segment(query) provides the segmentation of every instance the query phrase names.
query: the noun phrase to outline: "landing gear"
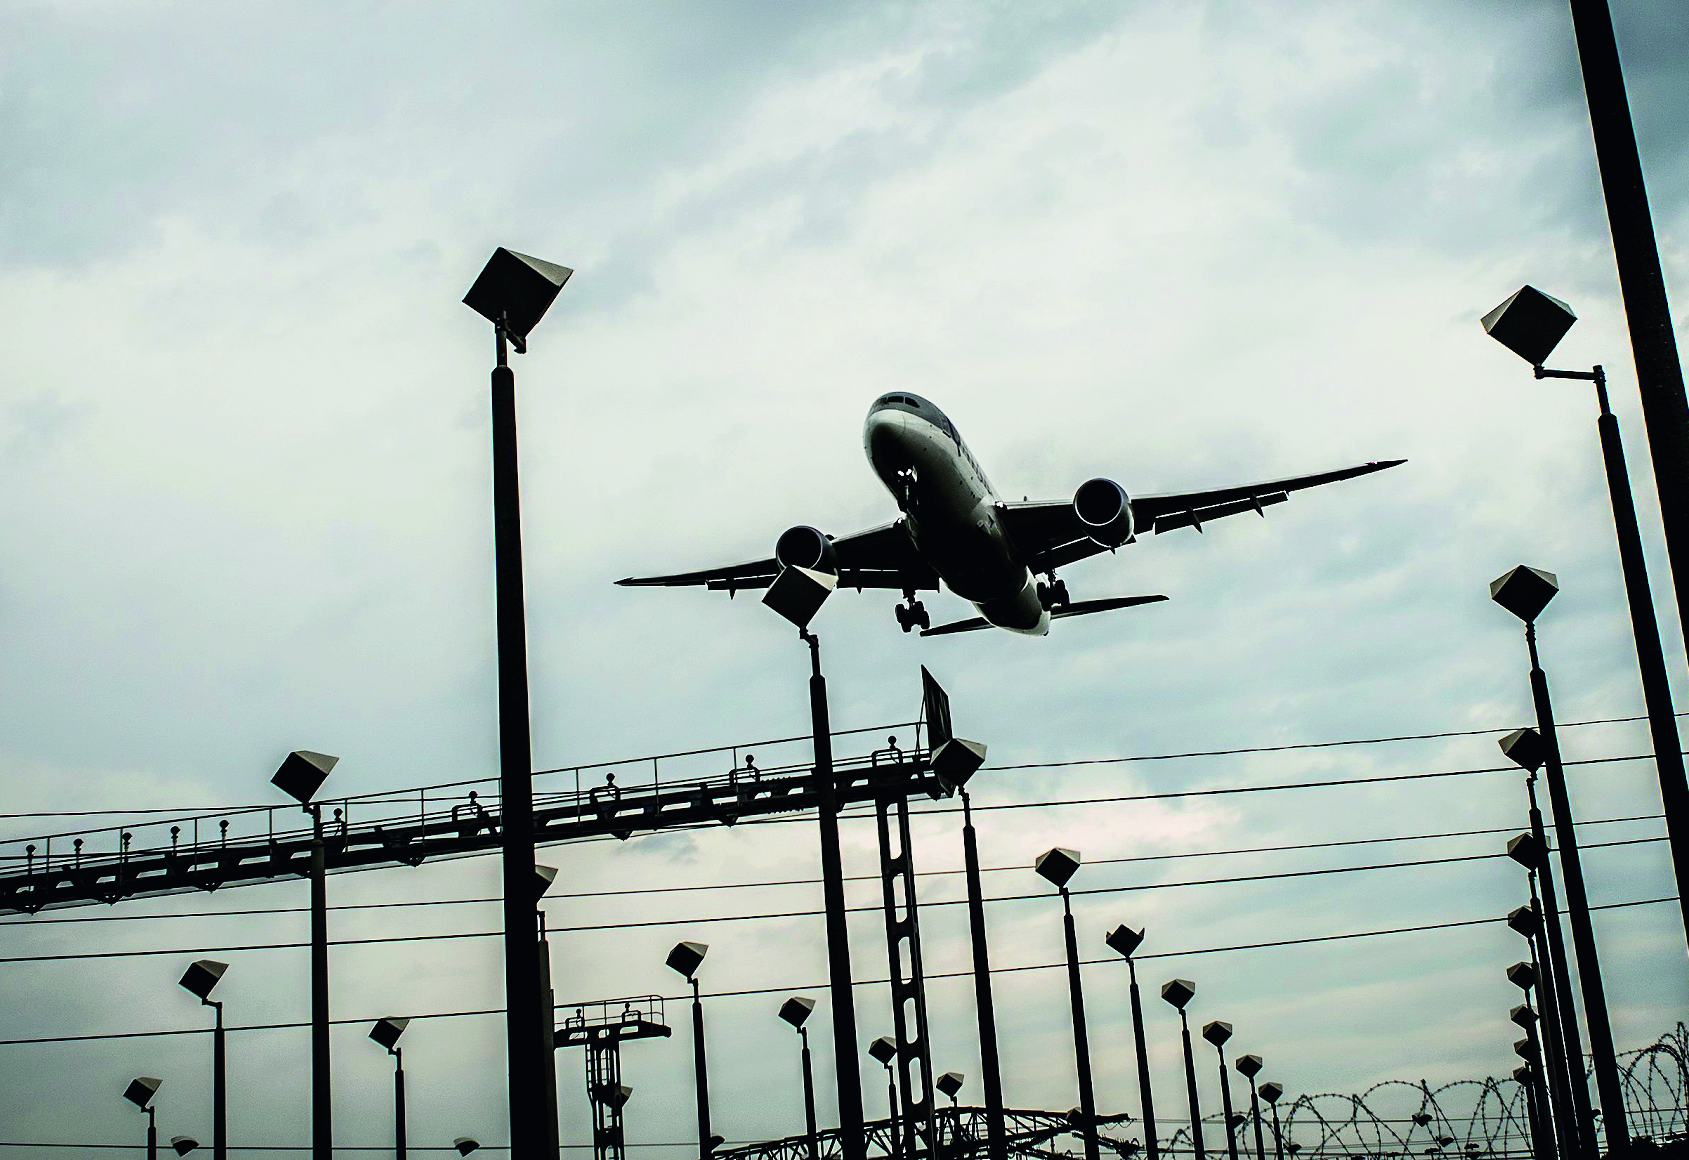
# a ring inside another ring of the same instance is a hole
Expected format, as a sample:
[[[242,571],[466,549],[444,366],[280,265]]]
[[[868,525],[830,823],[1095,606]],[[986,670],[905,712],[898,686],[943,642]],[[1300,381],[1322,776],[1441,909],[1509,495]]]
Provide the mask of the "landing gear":
[[[1071,602],[1065,582],[1057,579],[1053,573],[1048,575],[1050,583],[1041,582],[1037,583],[1037,593],[1042,607],[1047,611],[1053,611],[1068,606]]]
[[[916,598],[914,592],[905,593],[908,604],[899,603],[895,609],[896,618],[903,632],[907,633],[917,626],[923,629],[931,628],[930,617],[923,603]]]
[[[897,471],[898,495],[900,509],[906,512],[911,509],[914,498],[914,488],[917,482],[917,474],[915,468],[911,467]],[[915,601],[912,592],[909,597],[913,605],[918,606],[919,602]]]

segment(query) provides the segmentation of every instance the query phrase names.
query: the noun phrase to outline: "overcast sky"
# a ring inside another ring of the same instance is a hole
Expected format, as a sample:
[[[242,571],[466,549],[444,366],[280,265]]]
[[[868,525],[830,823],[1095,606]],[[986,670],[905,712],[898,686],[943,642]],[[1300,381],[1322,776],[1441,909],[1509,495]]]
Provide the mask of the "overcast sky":
[[[1476,320],[1526,281],[1571,302],[1581,317],[1554,361],[1607,366],[1628,446],[1678,704],[1689,689],[1569,20],[1560,0],[1299,3],[242,5],[91,1],[0,10],[0,772],[4,812],[222,806],[276,800],[267,777],[293,747],[341,755],[328,792],[361,793],[497,772],[485,325],[458,302],[493,246],[508,245],[578,271],[518,364],[535,767],[547,768],[805,732],[804,650],[754,598],[613,588],[614,578],[762,557],[793,523],[847,534],[895,512],[861,456],[861,418],[878,393],[908,388],[945,408],[1004,497],[1062,498],[1099,473],[1138,493],[1222,485],[1392,457],[1409,464],[1250,516],[1160,536],[1065,571],[1074,598],[1165,592],[1168,603],[1060,624],[1045,640],[992,632],[921,641],[896,630],[893,593],[840,594],[819,619],[837,728],[911,720],[925,663],[953,693],[957,725],[1005,765],[1464,730],[1481,735],[1432,741],[978,775],[979,806],[1496,766],[1494,738],[1530,716],[1520,626],[1487,600],[1486,583],[1521,561],[1559,573],[1541,644],[1563,721],[1637,715],[1642,705],[1587,389],[1537,381]],[[1144,962],[1144,984],[1195,979],[1194,1018],[1228,1020],[1291,1094],[1508,1074],[1517,937],[1497,925]],[[1524,825],[1522,778],[1495,773],[1381,785],[980,814],[989,895],[1044,894],[1031,860],[1056,843],[1098,860]],[[0,1038],[205,1026],[176,976],[205,953],[232,963],[221,988],[232,1025],[307,1019],[306,952],[215,949],[306,937],[304,914],[6,926],[0,957],[179,947],[165,956],[7,964],[0,975]],[[681,937],[710,943],[705,992],[775,987],[813,994],[822,1120],[835,1118],[821,919],[720,920],[820,905],[816,886],[552,900],[551,927],[664,923],[553,936],[560,999],[680,992],[662,956]],[[1120,921],[1149,927],[1146,954],[1501,915],[1524,898],[1514,865],[1494,859],[1283,880],[1102,893],[1075,900],[1083,949]],[[0,1047],[0,1142],[132,1143],[144,1124],[118,1096],[133,1075],[161,1076],[160,1131],[209,1139],[208,1042],[186,1037]],[[1682,315],[1689,254],[1689,28],[1674,0],[1613,0],[1666,274]],[[814,878],[814,827],[788,823],[553,849],[561,893]],[[412,1145],[506,1140],[502,1021],[487,1017],[416,1021],[405,1037]],[[488,938],[339,948],[332,959],[337,1018],[500,1005],[500,946]],[[709,1002],[715,1129],[736,1142],[802,1130],[795,1044],[772,994]],[[1595,920],[1620,1047],[1648,1044],[1689,1012],[1683,933],[1674,905],[1604,911]],[[1061,1110],[1077,1102],[1061,971],[999,976],[1007,1100]],[[272,1030],[231,1036],[233,1143],[309,1142],[307,1036]],[[1498,851],[1499,836],[1087,866],[1074,887],[1121,887]],[[690,1031],[676,1002],[674,1039],[628,1047],[629,1139],[639,1146],[691,1140]],[[337,1140],[388,1145],[387,1058],[353,1025],[335,1031]],[[1100,1106],[1138,1112],[1123,971],[1085,969]],[[496,858],[335,878],[332,902],[481,898],[497,889]],[[1588,821],[1658,813],[1653,766],[1635,761],[1572,767],[1573,806]],[[1586,852],[1592,901],[1625,903],[1673,893],[1665,846],[1653,841]],[[971,986],[962,978],[930,984],[937,1069],[965,1071],[964,1101],[981,1099]],[[1062,943],[1053,897],[990,906],[996,964],[1054,963]],[[495,905],[335,913],[332,938],[494,929]],[[41,918],[305,906],[300,881]],[[1165,1136],[1184,1113],[1174,1013],[1156,1001],[1147,1013]],[[962,907],[922,910],[928,972],[967,968]],[[1634,722],[1567,729],[1568,758],[1646,754],[1647,731]],[[591,1140],[579,1056],[558,1056],[564,1142]],[[917,821],[918,866],[960,867],[957,817]],[[884,977],[882,920],[866,912],[851,925],[858,976]],[[872,823],[845,822],[847,871],[876,872]],[[891,1030],[884,986],[857,992],[862,1041]],[[1660,835],[1649,820],[1588,827],[1585,843]],[[74,828],[68,819],[8,818],[5,839]],[[960,898],[955,875],[922,880],[923,902]],[[935,620],[970,614],[953,595],[931,595]],[[866,1062],[867,1108],[883,1115],[883,1085]]]

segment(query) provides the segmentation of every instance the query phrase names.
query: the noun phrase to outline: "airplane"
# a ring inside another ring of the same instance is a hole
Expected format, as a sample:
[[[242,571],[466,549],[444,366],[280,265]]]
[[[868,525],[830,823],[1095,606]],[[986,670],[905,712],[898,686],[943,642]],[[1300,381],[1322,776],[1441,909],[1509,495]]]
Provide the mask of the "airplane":
[[[728,566],[668,575],[623,578],[622,586],[699,586],[730,593],[768,587],[787,565],[833,574],[839,588],[901,590],[895,617],[905,634],[918,626],[926,637],[997,627],[1025,635],[1045,636],[1053,620],[1166,600],[1162,594],[1072,601],[1058,568],[1136,542],[1140,533],[1160,534],[1189,526],[1201,532],[1207,522],[1285,502],[1290,492],[1365,475],[1399,465],[1406,460],[1377,461],[1326,472],[1201,491],[1131,496],[1114,480],[1100,477],[1081,483],[1071,500],[1008,502],[1000,500],[950,418],[932,402],[903,390],[876,398],[867,415],[863,435],[866,458],[903,513],[897,520],[851,535],[833,538],[810,526],[792,526],[778,537],[772,557]],[[934,627],[918,592],[939,590],[940,581],[975,606],[980,615]]]

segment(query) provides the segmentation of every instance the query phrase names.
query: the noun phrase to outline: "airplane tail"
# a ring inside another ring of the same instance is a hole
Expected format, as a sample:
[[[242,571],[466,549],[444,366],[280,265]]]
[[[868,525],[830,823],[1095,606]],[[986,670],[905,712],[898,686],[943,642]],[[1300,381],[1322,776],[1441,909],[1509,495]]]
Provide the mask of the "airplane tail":
[[[1051,611],[1050,615],[1052,620],[1165,601],[1169,597],[1156,595],[1105,598],[1073,602]],[[922,630],[921,636],[943,635],[977,630],[993,627],[984,617],[974,617]]]

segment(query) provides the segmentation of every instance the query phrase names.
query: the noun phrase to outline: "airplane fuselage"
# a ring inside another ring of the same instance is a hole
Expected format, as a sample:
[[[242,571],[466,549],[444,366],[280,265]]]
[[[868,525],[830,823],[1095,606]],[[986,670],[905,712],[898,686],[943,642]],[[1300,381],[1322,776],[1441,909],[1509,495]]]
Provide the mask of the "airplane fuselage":
[[[993,625],[1023,634],[1045,635],[1051,619],[1039,596],[1037,582],[1003,527],[995,491],[948,416],[927,400],[907,392],[892,392],[875,401],[864,423],[864,448],[869,462],[904,514],[905,528],[919,551],[953,592],[974,604],[982,616]]]

